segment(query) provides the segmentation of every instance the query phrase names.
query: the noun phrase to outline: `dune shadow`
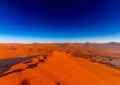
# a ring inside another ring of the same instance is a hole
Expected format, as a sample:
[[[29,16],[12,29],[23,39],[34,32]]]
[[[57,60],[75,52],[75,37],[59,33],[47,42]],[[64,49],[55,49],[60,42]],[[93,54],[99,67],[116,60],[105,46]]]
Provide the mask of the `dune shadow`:
[[[20,57],[16,58],[2,59],[0,61],[0,75],[5,71],[7,70],[12,66],[24,61],[30,59],[34,57],[38,57],[36,56],[28,56],[24,57]]]
[[[3,74],[0,75],[0,77],[1,77],[11,74],[11,73],[20,72],[26,69],[17,69],[15,70],[14,70],[10,72]]]
[[[23,71],[26,69],[33,68],[34,68],[40,63],[34,63],[36,64],[31,64],[29,65],[25,68],[19,68],[9,72],[1,74],[0,77],[1,77],[11,74],[11,73],[15,73]]]

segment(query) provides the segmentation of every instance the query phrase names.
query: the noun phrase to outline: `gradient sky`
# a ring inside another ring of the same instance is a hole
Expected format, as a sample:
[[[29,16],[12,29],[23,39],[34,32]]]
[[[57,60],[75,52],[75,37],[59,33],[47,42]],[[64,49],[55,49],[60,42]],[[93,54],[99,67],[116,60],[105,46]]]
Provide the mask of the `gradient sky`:
[[[65,41],[78,42],[88,42],[86,41],[104,42],[115,41],[120,42],[120,0],[0,0],[0,42],[61,42]]]

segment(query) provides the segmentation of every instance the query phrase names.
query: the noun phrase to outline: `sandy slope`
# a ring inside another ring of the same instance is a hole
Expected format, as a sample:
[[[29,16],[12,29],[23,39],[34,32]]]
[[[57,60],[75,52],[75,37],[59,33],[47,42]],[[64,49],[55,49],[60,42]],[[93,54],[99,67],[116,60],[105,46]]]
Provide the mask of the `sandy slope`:
[[[77,61],[81,68],[83,68],[87,70],[98,77],[111,85],[120,85],[120,71],[116,69],[109,67],[99,63],[93,63],[88,61],[88,60],[81,58],[73,57],[74,60]]]
[[[40,56],[36,58],[33,58],[32,61],[25,63],[21,63],[17,65],[14,66],[6,72],[4,73],[5,75],[6,73],[7,75],[1,77],[0,80],[0,84],[5,85],[120,85],[120,81],[119,83],[120,78],[119,75],[120,75],[120,71],[115,70],[112,68],[107,67],[103,65],[96,63],[92,63],[88,61],[83,59],[84,60],[74,58],[74,59],[68,55],[62,52],[54,51],[52,55],[47,58],[47,60],[45,60],[44,58],[45,62],[39,60],[43,60],[43,58],[44,57]],[[32,66],[28,68],[29,65],[34,65]],[[17,72],[16,70],[17,68]],[[10,73],[8,74],[7,73]]]

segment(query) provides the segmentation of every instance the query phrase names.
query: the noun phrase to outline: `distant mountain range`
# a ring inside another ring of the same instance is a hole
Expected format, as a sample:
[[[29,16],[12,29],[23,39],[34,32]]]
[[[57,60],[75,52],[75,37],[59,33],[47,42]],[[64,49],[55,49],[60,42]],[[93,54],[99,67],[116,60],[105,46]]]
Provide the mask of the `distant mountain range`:
[[[40,43],[34,42],[36,43],[0,43],[0,45],[5,44],[13,45],[12,44],[14,45],[17,44],[15,45],[20,44],[48,44],[61,45],[67,46],[68,45],[79,45],[92,46],[120,46],[120,42],[111,42],[105,43],[91,42],[81,43],[77,42],[79,43],[75,42],[64,42],[60,43],[62,42],[58,43],[53,43],[55,42],[51,43]]]
[[[120,46],[120,43],[119,42],[115,42],[103,43],[96,43],[88,42],[83,44],[87,46],[93,45],[91,46],[97,46],[101,45],[106,46]]]

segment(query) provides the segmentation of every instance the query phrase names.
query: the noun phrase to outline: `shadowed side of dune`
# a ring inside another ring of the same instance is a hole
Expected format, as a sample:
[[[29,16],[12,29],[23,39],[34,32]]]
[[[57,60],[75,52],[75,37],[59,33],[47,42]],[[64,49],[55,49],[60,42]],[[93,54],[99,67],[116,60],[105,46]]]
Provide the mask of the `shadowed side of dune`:
[[[20,57],[16,58],[2,59],[0,61],[0,75],[5,71],[7,70],[12,66],[24,61],[30,59],[34,57],[37,57],[35,56],[28,56],[24,57]]]

